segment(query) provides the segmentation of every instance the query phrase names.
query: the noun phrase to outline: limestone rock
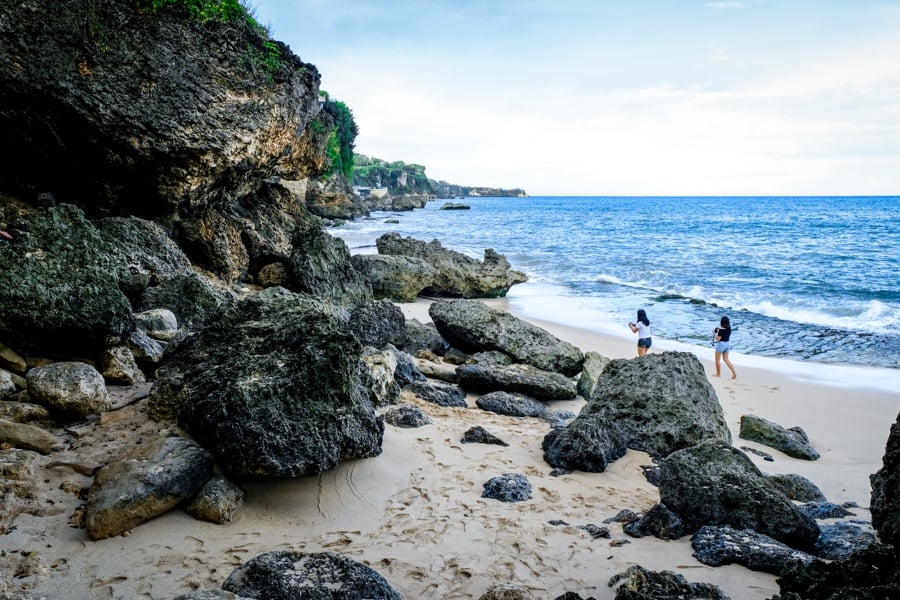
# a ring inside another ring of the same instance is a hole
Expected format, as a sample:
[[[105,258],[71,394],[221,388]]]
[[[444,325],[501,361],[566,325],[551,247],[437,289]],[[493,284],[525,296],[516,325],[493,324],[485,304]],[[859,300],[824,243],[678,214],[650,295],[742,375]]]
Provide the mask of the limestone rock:
[[[107,464],[98,471],[88,493],[86,523],[88,535],[95,540],[111,537],[122,533],[173,508],[182,501],[194,495],[212,475],[212,456],[194,442],[178,437],[156,439],[138,447],[122,460]]]
[[[414,302],[419,294],[431,285],[437,273],[436,269],[423,259],[409,256],[401,256],[358,254],[351,257],[353,267],[360,272],[371,287],[375,298],[393,300],[399,302]]]
[[[785,544],[753,530],[741,530],[726,526],[703,526],[692,536],[691,541],[695,556],[701,563],[711,566],[718,566],[735,563],[740,564],[750,569],[781,575],[794,563],[808,564],[817,559],[814,555],[796,550]]]
[[[361,359],[363,348],[349,329],[347,312],[343,308],[279,288],[268,288],[228,307],[216,315],[204,329],[177,342],[167,351],[167,363],[159,369],[149,402],[151,416],[164,419],[176,415],[180,424],[202,445],[211,451],[225,470],[235,476],[264,478],[301,476],[321,473],[346,460],[380,455],[384,424],[375,413],[367,387],[369,374]]]
[[[179,595],[172,600],[254,600],[248,597],[239,595],[219,589],[211,589],[209,590],[199,590]]]
[[[135,313],[134,316],[138,325],[142,329],[152,338],[163,341],[169,341],[178,333],[178,323],[176,315],[170,310],[165,308],[158,308]]]
[[[611,360],[595,352],[590,351],[585,353],[583,367],[576,386],[577,393],[586,400],[591,400],[593,397],[602,373],[606,366]]]
[[[526,587],[521,585],[510,583],[495,583],[477,600],[537,600],[537,597]]]
[[[164,347],[157,341],[150,338],[143,330],[137,329],[130,333],[127,339],[127,346],[131,352],[135,360],[146,364],[155,365],[161,362],[164,354]]]
[[[441,336],[437,331],[435,327],[422,324],[417,319],[410,319],[406,321],[406,343],[399,348],[416,357],[420,351],[424,350],[432,352],[435,356],[443,356],[449,348],[449,344]]]
[[[767,476],[774,485],[791,500],[799,502],[815,502],[827,500],[821,490],[812,482],[806,478],[798,474],[771,474]]]
[[[900,564],[892,547],[884,545],[876,545],[853,554],[849,558],[832,562],[818,561],[790,565],[777,581],[779,585],[781,598],[785,600],[843,600],[851,598],[861,600],[883,600],[900,597]]]
[[[417,428],[433,423],[433,420],[418,407],[410,405],[401,405],[391,409],[384,413],[384,417],[386,422],[395,426],[403,428]]]
[[[505,446],[503,447],[509,446],[509,444],[498,437],[492,434],[480,426],[473,426],[465,432],[461,439],[461,443],[478,443]]]
[[[406,321],[401,309],[388,300],[380,300],[375,302],[358,305],[352,309],[349,322],[350,328],[362,344],[380,349],[390,344],[396,347],[403,347],[406,342]]]
[[[203,326],[210,316],[226,305],[236,300],[235,294],[216,288],[205,278],[194,273],[176,275],[144,290],[143,294],[135,303],[136,310],[143,311],[164,308],[174,313],[180,328],[195,330]]]
[[[0,418],[0,443],[10,444],[11,446],[28,450],[33,450],[45,455],[57,450],[64,449],[61,441],[53,434],[37,426],[7,420]]]
[[[627,523],[622,529],[625,533],[634,537],[644,537],[648,535],[652,535],[660,539],[673,540],[678,539],[687,533],[680,517],[671,511],[663,503],[658,503],[651,508],[641,519]]]
[[[0,369],[0,400],[12,395],[16,392],[17,389],[12,377],[12,374],[3,369]]]
[[[809,443],[808,437],[803,430],[798,427],[787,429],[775,423],[753,415],[742,415],[740,422],[740,438],[760,443],[778,450],[794,458],[809,460],[815,460],[819,458],[819,454]]]
[[[560,340],[542,328],[533,325],[507,312],[494,309],[477,300],[443,300],[433,303],[429,308],[429,313],[439,333],[453,346],[470,353],[493,350],[498,350],[512,357],[517,361],[528,364],[543,370],[556,372],[569,376],[575,375],[581,371],[584,357],[580,350],[567,342]]]
[[[146,378],[138,366],[136,362],[133,354],[127,346],[121,345],[106,349],[101,357],[101,362],[102,375],[107,382],[115,384],[131,385],[145,382]]]
[[[592,397],[575,421],[598,414],[615,423],[629,448],[644,451],[656,458],[709,439],[721,440],[730,443],[731,437],[721,406],[700,362],[693,354],[682,352],[667,352],[645,356],[640,359],[613,359],[605,368]]]
[[[743,453],[720,440],[712,440],[674,452],[660,462],[660,501],[681,517],[690,533],[706,525],[727,525],[737,530],[751,529],[797,549],[811,552],[820,532],[814,521],[804,514],[774,486]]]
[[[848,522],[837,522],[833,524],[820,524],[820,536],[815,546],[817,556],[827,560],[846,560],[856,553],[876,545],[876,539],[874,533],[870,530]]]
[[[369,379],[368,387],[372,403],[375,408],[397,403],[401,392],[400,385],[395,381],[394,374],[397,367],[397,361],[394,353],[390,349],[378,350],[367,346],[362,355],[362,360],[368,369]]]
[[[493,477],[483,484],[483,491],[481,497],[494,499],[504,502],[510,503],[528,500],[532,498],[532,487],[526,476],[518,473],[506,473],[500,476]]]
[[[508,367],[498,367],[487,365],[464,365],[457,368],[456,372],[460,385],[467,390],[475,392],[488,392],[503,391],[523,394],[541,400],[566,400],[576,398],[575,381],[559,373],[543,370],[526,365],[512,365]]]
[[[608,583],[609,587],[615,587],[615,600],[667,599],[728,600],[727,596],[716,586],[706,583],[690,583],[682,575],[667,571],[650,571],[638,565],[633,565],[624,572],[613,576]]]
[[[93,367],[87,364],[78,362],[59,362],[31,369],[27,374],[26,378],[28,393],[32,399],[63,417],[76,419],[108,410],[111,405],[109,395],[102,375]]]
[[[1,343],[0,344],[0,367],[7,369],[20,374],[24,374],[27,368],[27,365],[25,361],[17,352]]]
[[[246,494],[238,485],[223,477],[215,477],[207,481],[185,508],[186,512],[198,519],[220,524],[231,522],[238,509],[242,506]]]
[[[486,394],[476,399],[476,405],[480,408],[497,414],[510,416],[543,418],[547,411],[547,407],[539,401],[524,395],[500,391]]]
[[[526,277],[523,273],[512,270],[506,258],[491,249],[485,249],[483,261],[476,260],[456,251],[443,248],[437,239],[428,243],[410,238],[406,238],[394,233],[387,233],[378,238],[376,244],[380,255],[416,257],[423,260],[432,266],[437,272],[430,284],[421,293],[430,296],[439,296],[468,298],[491,297],[504,297],[512,285],[526,281]]]
[[[10,400],[0,402],[0,419],[21,423],[44,420],[50,418],[49,411],[44,407],[40,405],[28,402],[22,402]]]
[[[434,382],[426,381],[424,382],[413,382],[404,387],[404,390],[411,392],[421,399],[434,404],[445,407],[459,407],[464,408],[468,406],[465,397],[465,391],[456,385],[442,382]]]
[[[872,523],[883,543],[890,544],[895,548],[900,556],[900,413],[890,429],[881,468],[869,478],[872,486],[871,505]]]
[[[397,366],[394,372],[394,378],[398,385],[404,386],[410,383],[425,381],[426,377],[418,368],[415,362],[411,356],[405,352],[399,350],[392,345],[388,345],[388,349],[393,353]]]
[[[329,552],[319,553],[306,553],[287,551],[275,551],[257,556],[234,570],[222,585],[224,590],[253,598],[265,597],[270,600],[294,600],[298,599],[323,600],[403,600],[381,575],[369,567],[339,554]]]
[[[564,428],[553,428],[542,440],[543,459],[552,466],[569,470],[580,470],[590,472],[604,472],[609,463],[623,457],[627,450],[625,440],[616,425],[601,415],[590,415],[586,417],[579,416]]]

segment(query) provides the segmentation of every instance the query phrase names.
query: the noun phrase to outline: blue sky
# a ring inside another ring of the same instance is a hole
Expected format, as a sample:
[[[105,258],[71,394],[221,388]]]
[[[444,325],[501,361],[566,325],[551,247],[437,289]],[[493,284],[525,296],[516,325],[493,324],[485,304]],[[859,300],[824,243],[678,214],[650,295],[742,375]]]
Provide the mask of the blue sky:
[[[504,0],[249,0],[258,20],[305,61],[316,65],[322,76],[321,88],[350,106],[359,128],[356,151],[381,158],[423,164],[429,177],[464,185],[523,188],[532,195],[900,195],[900,0]]]

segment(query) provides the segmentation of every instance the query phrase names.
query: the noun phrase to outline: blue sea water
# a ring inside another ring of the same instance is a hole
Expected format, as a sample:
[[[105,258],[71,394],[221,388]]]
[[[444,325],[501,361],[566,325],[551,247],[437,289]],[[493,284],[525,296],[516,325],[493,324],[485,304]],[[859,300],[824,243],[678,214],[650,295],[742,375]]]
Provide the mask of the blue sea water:
[[[531,197],[527,198],[465,198],[470,210],[439,211],[442,201],[429,202],[425,208],[410,212],[373,214],[330,230],[332,234],[345,240],[353,253],[376,252],[375,239],[388,231],[427,241],[438,239],[445,246],[481,259],[484,248],[493,248],[529,277],[529,283],[514,286],[507,296],[517,311],[528,316],[596,330],[621,332],[640,307],[650,316],[654,337],[709,348],[714,327],[726,313],[733,324],[732,349],[735,353],[832,364],[861,365],[900,369],[900,197]]]

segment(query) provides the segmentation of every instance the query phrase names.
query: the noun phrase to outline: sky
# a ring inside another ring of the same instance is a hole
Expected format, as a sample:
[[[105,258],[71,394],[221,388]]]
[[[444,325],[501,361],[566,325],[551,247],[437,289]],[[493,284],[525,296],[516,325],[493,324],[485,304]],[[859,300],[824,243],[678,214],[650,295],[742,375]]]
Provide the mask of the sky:
[[[321,89],[350,107],[359,128],[355,151],[369,156],[424,165],[429,178],[461,185],[524,189],[530,195],[900,195],[900,0],[247,0],[257,20],[305,62],[315,64],[321,75]]]

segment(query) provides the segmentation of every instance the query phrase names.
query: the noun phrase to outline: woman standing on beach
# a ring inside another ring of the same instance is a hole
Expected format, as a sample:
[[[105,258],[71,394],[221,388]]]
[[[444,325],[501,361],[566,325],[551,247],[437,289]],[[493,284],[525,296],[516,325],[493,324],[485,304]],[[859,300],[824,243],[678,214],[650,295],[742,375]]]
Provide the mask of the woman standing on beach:
[[[644,356],[651,346],[652,342],[650,330],[650,322],[644,309],[637,310],[637,323],[629,322],[628,325],[632,332],[638,334],[637,351],[639,357]]]
[[[716,343],[715,348],[715,364],[716,370],[715,377],[721,377],[721,371],[720,360],[724,360],[725,363],[732,372],[732,379],[736,379],[736,372],[729,358],[731,327],[729,316],[722,316],[720,320],[720,326],[714,329],[714,334]]]

